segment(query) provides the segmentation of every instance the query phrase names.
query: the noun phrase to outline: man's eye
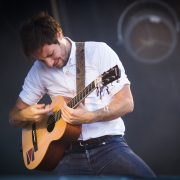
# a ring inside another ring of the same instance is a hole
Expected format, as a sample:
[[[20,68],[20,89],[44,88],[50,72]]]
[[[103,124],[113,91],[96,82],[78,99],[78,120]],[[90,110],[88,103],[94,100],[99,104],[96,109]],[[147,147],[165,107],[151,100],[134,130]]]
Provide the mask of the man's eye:
[[[52,57],[54,53],[54,50],[51,54],[47,55],[47,57]]]

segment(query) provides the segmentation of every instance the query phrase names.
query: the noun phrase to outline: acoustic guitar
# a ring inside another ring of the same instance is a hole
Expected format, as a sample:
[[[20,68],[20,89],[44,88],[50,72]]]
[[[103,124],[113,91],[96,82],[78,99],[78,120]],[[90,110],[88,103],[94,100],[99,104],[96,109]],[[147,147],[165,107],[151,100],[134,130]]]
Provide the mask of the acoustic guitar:
[[[27,127],[22,130],[22,145],[23,157],[26,168],[30,170],[36,169],[48,171],[53,170],[57,165],[63,156],[64,152],[69,145],[77,140],[80,135],[81,131],[81,125],[72,125],[64,121],[61,116],[61,108],[65,101],[63,96],[57,96],[53,101],[52,99],[52,104],[54,108],[53,113],[45,117],[43,121],[38,123],[34,123]],[[76,108],[90,93],[96,89],[102,89],[102,88],[115,80],[118,80],[120,77],[120,71],[117,65],[105,72],[101,75],[97,77],[97,79],[92,82],[82,90],[73,98],[66,105],[71,108]]]

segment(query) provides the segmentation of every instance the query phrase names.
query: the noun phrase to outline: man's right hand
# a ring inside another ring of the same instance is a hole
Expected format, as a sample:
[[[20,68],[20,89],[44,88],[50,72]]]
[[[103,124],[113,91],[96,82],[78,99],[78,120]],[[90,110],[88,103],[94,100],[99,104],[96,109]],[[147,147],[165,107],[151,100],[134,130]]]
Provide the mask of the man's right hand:
[[[19,98],[18,98],[16,103],[14,107],[12,109],[9,114],[9,120],[11,125],[18,127],[24,127],[35,122],[39,122],[43,120],[47,115],[53,111],[53,107],[51,105],[39,104],[29,105],[25,103]]]
[[[20,112],[20,116],[23,118],[20,118],[24,121],[33,122],[39,122],[45,118],[48,114],[52,112],[53,108],[52,109],[51,105],[39,104],[36,104],[32,105],[26,108],[21,110]]]

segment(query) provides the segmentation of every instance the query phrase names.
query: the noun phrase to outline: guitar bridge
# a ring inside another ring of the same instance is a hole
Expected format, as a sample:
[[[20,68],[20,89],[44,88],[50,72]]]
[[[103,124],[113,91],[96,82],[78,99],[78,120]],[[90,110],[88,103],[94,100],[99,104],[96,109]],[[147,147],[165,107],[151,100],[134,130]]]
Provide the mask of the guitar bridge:
[[[37,139],[36,129],[36,125],[34,122],[32,125],[32,140],[34,148],[34,151],[37,151],[38,150]]]

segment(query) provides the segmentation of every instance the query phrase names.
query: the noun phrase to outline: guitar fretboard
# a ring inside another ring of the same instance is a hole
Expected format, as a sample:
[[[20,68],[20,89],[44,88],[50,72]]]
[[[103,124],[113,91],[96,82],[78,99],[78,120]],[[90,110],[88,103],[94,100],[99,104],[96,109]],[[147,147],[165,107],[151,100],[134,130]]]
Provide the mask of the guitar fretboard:
[[[67,103],[67,106],[71,108],[74,108],[88,96],[95,88],[95,83],[94,81],[92,82],[86,87],[81,91],[72,99]]]
[[[68,107],[73,108],[77,107],[79,103],[81,103],[92,91],[96,88],[95,83],[95,81],[92,82],[77,94],[74,98],[70,100],[67,104]],[[56,112],[49,117],[49,123],[54,122],[55,122],[60,119],[61,115],[61,110],[60,110]]]
[[[76,108],[80,102],[81,103],[97,86],[101,85],[105,86],[110,83],[120,78],[120,71],[117,64],[115,66],[111,68],[107,71],[105,72],[95,80],[92,82],[82,90],[73,98],[67,103],[67,106],[71,108]],[[61,110],[57,111],[59,112],[56,112],[49,116],[48,120],[48,124],[51,124],[55,122],[60,119],[61,115]]]

